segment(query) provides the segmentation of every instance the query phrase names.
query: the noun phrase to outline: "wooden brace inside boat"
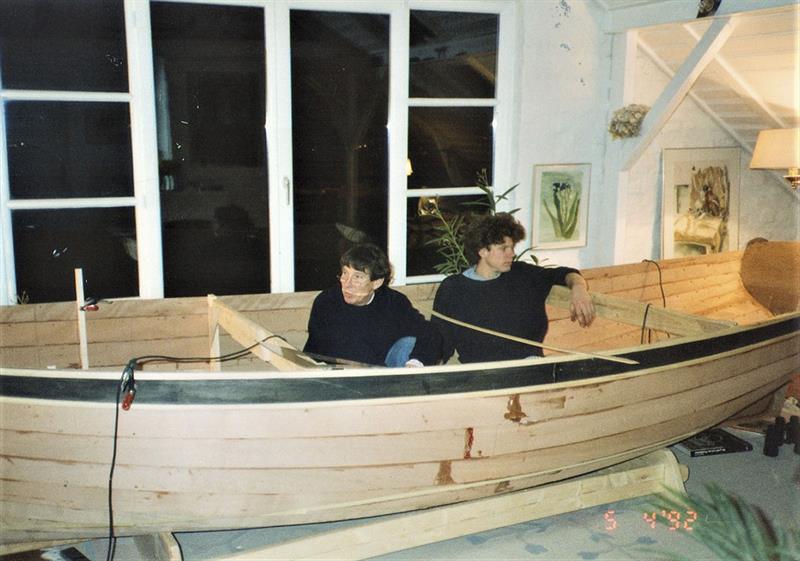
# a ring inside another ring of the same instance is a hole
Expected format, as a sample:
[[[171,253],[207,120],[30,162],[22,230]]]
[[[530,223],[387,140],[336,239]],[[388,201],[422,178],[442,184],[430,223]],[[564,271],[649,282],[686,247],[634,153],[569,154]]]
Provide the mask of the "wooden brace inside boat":
[[[711,319],[603,294],[597,293],[590,293],[598,316],[618,322],[666,332],[675,335],[699,335],[735,326],[736,322],[721,320]],[[570,289],[562,286],[553,286],[546,303],[553,306],[565,309],[570,309]]]
[[[226,330],[233,339],[262,360],[271,364],[280,370],[311,369],[322,365],[301,352],[279,335],[274,334],[221,301],[214,295],[208,295],[209,313],[209,337],[211,344],[211,356],[220,356],[219,331],[220,327]],[[210,362],[212,369],[219,369],[219,361]]]

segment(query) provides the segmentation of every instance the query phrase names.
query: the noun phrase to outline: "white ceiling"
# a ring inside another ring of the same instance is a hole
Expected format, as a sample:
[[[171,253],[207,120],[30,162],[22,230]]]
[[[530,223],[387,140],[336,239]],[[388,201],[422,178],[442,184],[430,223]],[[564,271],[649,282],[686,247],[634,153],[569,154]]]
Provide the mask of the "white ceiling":
[[[759,130],[770,128],[800,127],[800,6],[792,5],[780,8],[742,13],[732,16],[735,26],[733,32],[692,87],[690,95],[720,122],[743,146],[752,148]],[[687,22],[661,25],[640,29],[638,34],[640,47],[647,53],[668,73],[675,73],[711,24],[710,17]],[[605,0],[609,7],[645,3],[653,3],[658,0]]]

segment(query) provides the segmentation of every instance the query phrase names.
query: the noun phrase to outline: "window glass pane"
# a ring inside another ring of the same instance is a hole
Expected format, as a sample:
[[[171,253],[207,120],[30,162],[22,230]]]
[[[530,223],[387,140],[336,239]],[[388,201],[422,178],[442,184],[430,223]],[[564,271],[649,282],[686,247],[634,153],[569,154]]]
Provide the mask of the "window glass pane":
[[[7,142],[11,197],[15,199],[126,196],[131,196],[133,192],[129,109],[127,103],[99,103],[16,101],[6,103]]]
[[[291,11],[291,30],[293,157],[295,221],[295,290],[321,289],[334,282],[340,255],[354,240],[369,240],[385,249],[387,241],[388,185],[387,137],[389,17],[383,15],[305,11]]]
[[[493,98],[495,94],[495,83],[497,60],[498,30],[498,16],[494,14],[462,13],[412,10],[410,25],[410,83],[409,96],[414,97],[453,98]]]
[[[123,0],[1,0],[0,5],[0,69],[3,87],[17,89],[34,89],[123,92],[128,91]]]
[[[493,155],[492,143],[493,137],[493,107],[450,107],[446,108],[416,107],[409,110],[409,140],[408,153],[412,163],[413,172],[408,178],[408,188],[439,187],[459,187],[476,185],[477,174],[483,169],[491,170]]]
[[[467,196],[409,198],[407,206],[407,275],[412,276],[438,274],[437,266],[447,262],[447,250],[435,240],[443,238],[443,220],[447,221],[450,228],[463,228],[473,216],[489,213],[487,195],[471,195]]]
[[[268,189],[265,132],[265,54],[263,10],[258,8],[186,4],[152,3],[151,10],[160,175],[165,296],[256,293],[269,291]]]
[[[134,208],[116,208],[53,210],[21,210],[12,212],[12,223],[16,261],[16,277],[18,296],[32,303],[75,300],[75,295],[74,268],[83,268],[85,296],[98,298],[129,297],[138,295],[138,269],[136,259],[136,244]]]

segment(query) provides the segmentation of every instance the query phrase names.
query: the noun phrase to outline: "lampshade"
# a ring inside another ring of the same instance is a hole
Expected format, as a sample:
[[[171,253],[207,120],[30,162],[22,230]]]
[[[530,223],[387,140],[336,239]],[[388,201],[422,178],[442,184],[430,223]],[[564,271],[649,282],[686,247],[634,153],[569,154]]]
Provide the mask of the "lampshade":
[[[793,188],[797,188],[800,183],[798,168],[800,168],[800,128],[790,128],[786,129],[773,129],[760,131],[757,140],[750,165],[750,169],[777,169],[788,170],[787,180],[791,183]]]

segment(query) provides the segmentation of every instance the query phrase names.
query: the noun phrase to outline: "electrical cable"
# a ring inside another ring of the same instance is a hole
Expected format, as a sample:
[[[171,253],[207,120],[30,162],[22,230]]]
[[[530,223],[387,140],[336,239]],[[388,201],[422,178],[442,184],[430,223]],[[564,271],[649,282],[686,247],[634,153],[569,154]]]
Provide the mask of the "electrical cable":
[[[246,356],[252,349],[273,338],[278,338],[286,342],[286,338],[279,335],[273,334],[246,348],[215,357],[175,357],[164,355],[146,355],[130,359],[123,370],[119,385],[117,386],[115,402],[115,415],[112,445],[112,457],[110,466],[107,495],[108,499],[109,541],[107,550],[106,561],[112,561],[115,554],[117,540],[114,529],[113,497],[113,480],[116,462],[118,438],[120,401],[123,392],[126,392],[126,397],[122,404],[122,408],[127,410],[132,402],[136,391],[134,376],[135,369],[149,363],[158,362],[171,362],[177,364],[207,362],[225,362]]]
[[[651,304],[647,302],[645,309],[642,325],[641,331],[640,344],[644,344],[647,317]],[[648,333],[648,342],[650,342],[649,337]]]
[[[662,307],[666,308],[666,298],[663,284],[662,271],[660,265],[656,261],[649,259],[643,259],[642,262],[655,264],[658,274],[658,285],[660,290],[662,302]],[[645,340],[646,323],[648,311],[651,304],[649,302],[645,310],[641,333],[640,343],[644,344]],[[652,341],[652,330],[648,330],[648,343]],[[670,337],[669,333],[666,333],[667,337]]]
[[[656,261],[649,259],[644,259],[643,262],[651,263],[655,265],[657,269],[659,281],[659,286],[662,298],[662,306],[666,309],[666,301],[662,277],[662,272],[660,266]]]

